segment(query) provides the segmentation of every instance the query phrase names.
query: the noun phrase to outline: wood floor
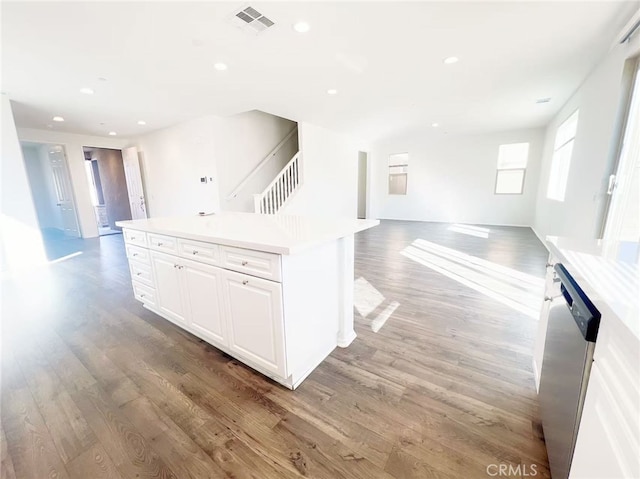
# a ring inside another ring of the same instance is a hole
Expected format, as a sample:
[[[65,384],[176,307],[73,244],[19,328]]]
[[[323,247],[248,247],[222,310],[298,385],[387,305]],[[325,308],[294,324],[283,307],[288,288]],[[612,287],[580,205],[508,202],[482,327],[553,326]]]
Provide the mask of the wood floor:
[[[348,349],[338,349],[293,393],[269,380],[143,308],[133,298],[121,235],[79,242],[81,254],[24,277],[2,283],[1,478],[295,478],[487,478],[490,464],[513,466],[503,477],[550,477],[536,402],[531,362],[536,321],[460,278],[486,273],[488,285],[513,272],[517,289],[535,291],[526,278],[543,278],[546,252],[530,230],[522,228],[491,227],[486,238],[452,230],[445,224],[389,221],[356,237],[356,273],[360,313],[355,314],[358,337]],[[406,255],[411,244],[426,248],[424,256]]]

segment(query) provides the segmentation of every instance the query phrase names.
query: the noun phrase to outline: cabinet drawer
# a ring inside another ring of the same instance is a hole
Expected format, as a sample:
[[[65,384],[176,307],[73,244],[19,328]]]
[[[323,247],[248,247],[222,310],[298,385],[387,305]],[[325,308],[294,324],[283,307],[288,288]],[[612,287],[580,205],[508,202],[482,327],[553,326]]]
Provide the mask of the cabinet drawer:
[[[153,280],[152,270],[150,265],[140,262],[134,260],[130,260],[129,263],[131,275],[132,280],[138,281],[151,287],[154,285]]]
[[[140,246],[145,247],[147,246],[147,234],[144,232],[133,230],[123,229],[123,233],[124,239],[127,244],[131,244]]]
[[[274,281],[281,281],[280,255],[257,251],[226,246],[222,246],[221,251],[222,263],[223,267],[255,276],[260,277]]]
[[[132,283],[135,298],[145,304],[156,306],[156,298],[155,289],[143,284],[136,280],[133,280]]]
[[[126,255],[129,260],[134,260],[145,264],[150,265],[150,259],[149,252],[146,248],[142,248],[138,246],[127,244],[126,247]]]
[[[182,239],[177,239],[178,254],[182,257],[196,261],[213,265],[220,265],[220,255],[219,246],[214,244]]]
[[[154,234],[150,233],[148,236],[149,248],[159,251],[173,253],[177,253],[177,239],[173,237],[166,236]]]

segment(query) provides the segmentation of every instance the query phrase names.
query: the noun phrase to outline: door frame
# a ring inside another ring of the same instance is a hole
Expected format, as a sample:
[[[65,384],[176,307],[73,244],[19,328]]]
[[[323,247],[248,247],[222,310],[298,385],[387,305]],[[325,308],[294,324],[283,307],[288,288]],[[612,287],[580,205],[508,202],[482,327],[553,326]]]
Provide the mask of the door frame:
[[[612,144],[610,154],[610,164],[605,173],[603,183],[608,183],[604,187],[604,198],[603,205],[597,219],[596,230],[596,238],[605,238],[609,215],[611,210],[613,194],[609,194],[606,189],[611,175],[616,175],[619,169],[623,147],[632,101],[633,92],[636,81],[640,81],[640,55],[636,55],[625,62],[622,81],[621,94],[618,106],[618,114],[614,126]]]

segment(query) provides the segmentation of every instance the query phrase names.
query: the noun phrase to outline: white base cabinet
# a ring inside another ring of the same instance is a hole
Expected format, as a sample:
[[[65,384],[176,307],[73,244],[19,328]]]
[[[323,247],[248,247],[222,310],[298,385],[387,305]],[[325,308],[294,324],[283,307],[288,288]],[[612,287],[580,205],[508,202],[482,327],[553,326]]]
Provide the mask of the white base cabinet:
[[[229,349],[240,357],[244,358],[281,377],[287,377],[285,359],[281,284],[230,271],[225,271],[223,275],[223,283],[222,288],[228,328]]]
[[[291,389],[295,389],[338,344],[340,307],[338,301],[325,295],[339,282],[341,269],[337,261],[339,249],[336,243],[324,244],[306,253],[283,257],[277,254],[231,247],[125,229],[125,238],[135,296],[147,308]]]

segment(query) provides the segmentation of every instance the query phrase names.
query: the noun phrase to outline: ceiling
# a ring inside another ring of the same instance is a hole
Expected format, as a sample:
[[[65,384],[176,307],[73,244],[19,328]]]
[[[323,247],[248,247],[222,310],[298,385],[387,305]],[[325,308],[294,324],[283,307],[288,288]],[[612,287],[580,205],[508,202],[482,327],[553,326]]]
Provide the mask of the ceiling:
[[[17,126],[99,135],[114,131],[120,136],[131,137],[207,114],[228,115],[255,108],[297,121],[306,121],[370,141],[407,131],[434,131],[432,123],[440,124],[439,132],[476,132],[544,126],[611,46],[614,37],[640,3],[607,1],[540,2],[253,2],[253,6],[276,23],[260,35],[250,34],[230,22],[236,10],[249,4],[232,2],[2,2],[2,90],[13,102]],[[304,34],[293,31],[293,23],[305,19],[312,27]],[[452,55],[461,58],[457,64],[445,65],[442,60]],[[228,64],[226,72],[214,69],[216,61]],[[84,86],[95,90],[92,96],[78,92]],[[64,116],[65,123],[51,122],[53,115]],[[536,99],[550,97],[550,103],[536,104]],[[337,95],[326,94],[332,88],[339,90]]]

